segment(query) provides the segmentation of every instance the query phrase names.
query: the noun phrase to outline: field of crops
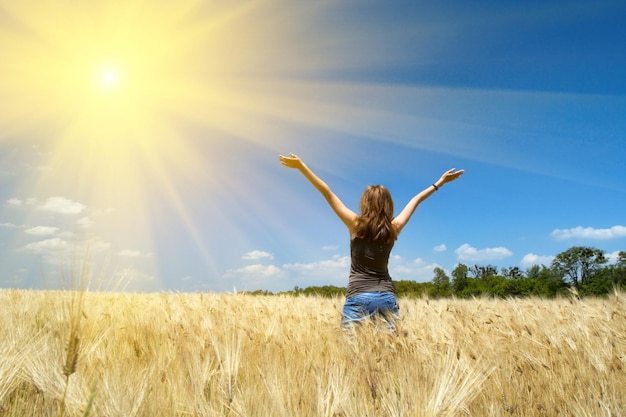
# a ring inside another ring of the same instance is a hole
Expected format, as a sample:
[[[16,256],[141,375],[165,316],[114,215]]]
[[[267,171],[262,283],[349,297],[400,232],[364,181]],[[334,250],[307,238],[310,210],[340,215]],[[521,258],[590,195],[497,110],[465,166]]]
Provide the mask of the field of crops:
[[[368,322],[349,334],[338,327],[343,299],[235,294],[149,294],[0,290],[0,417],[59,416],[153,417],[158,416],[489,416],[626,416],[626,297],[619,292],[606,299],[485,299],[400,300],[401,315],[396,334],[390,334],[381,323]]]

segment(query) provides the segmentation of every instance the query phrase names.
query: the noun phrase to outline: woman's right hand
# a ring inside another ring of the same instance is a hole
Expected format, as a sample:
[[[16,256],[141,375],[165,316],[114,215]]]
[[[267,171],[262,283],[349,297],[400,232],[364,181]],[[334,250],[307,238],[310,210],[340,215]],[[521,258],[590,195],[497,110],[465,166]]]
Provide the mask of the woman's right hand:
[[[296,155],[292,153],[291,152],[289,157],[281,155],[279,155],[279,159],[282,165],[283,165],[290,168],[294,168],[301,169],[304,164],[300,158]]]

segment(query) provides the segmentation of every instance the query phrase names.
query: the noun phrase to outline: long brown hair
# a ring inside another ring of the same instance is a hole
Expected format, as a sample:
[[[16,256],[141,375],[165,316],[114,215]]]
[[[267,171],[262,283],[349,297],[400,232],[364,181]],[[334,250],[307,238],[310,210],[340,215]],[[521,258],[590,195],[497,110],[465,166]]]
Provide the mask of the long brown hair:
[[[398,233],[396,229],[392,224],[394,208],[393,201],[390,193],[383,185],[369,185],[362,194],[360,205],[361,214],[358,218],[354,231],[354,235],[359,238],[373,241],[379,243],[390,243],[396,240]]]

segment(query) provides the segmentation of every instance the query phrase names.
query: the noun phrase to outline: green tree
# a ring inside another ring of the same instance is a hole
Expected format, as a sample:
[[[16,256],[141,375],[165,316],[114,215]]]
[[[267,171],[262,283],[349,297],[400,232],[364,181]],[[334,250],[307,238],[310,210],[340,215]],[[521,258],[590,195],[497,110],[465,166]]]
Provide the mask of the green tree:
[[[502,268],[501,273],[501,275],[508,279],[519,279],[524,277],[524,273],[523,272],[519,267],[515,266],[514,267],[504,268]]]
[[[615,267],[614,281],[616,285],[621,286],[626,286],[626,251],[620,251],[618,254],[618,258]]]
[[[415,281],[407,280],[400,280],[394,282],[395,292],[398,297],[405,297],[416,298],[428,293],[428,288],[427,288],[430,283],[419,283]]]
[[[436,297],[445,297],[451,295],[451,290],[450,279],[442,268],[436,266],[433,271],[434,275],[432,282],[434,287],[433,296]]]
[[[505,297],[510,295],[510,289],[509,282],[505,277],[495,274],[493,275],[489,275],[482,279],[484,287],[484,292],[491,296],[501,297]]]
[[[588,286],[584,288],[584,294],[602,295],[607,294],[615,288],[624,288],[626,285],[626,252],[622,251],[618,253],[618,257],[615,264],[609,265],[603,268],[596,273]]]
[[[536,281],[537,284],[532,291],[532,295],[552,297],[555,297],[559,292],[564,291],[567,285],[563,279],[563,276],[553,268],[549,268],[544,265],[534,265],[528,268],[526,273],[527,279]]]
[[[604,255],[604,251],[590,247],[574,246],[565,251],[558,254],[552,262],[553,269],[563,277],[568,279],[571,284],[577,289],[582,285],[586,285],[590,283],[592,277],[596,272],[600,270],[607,261]]]
[[[332,298],[332,297],[345,295],[347,289],[340,287],[329,285],[324,286],[316,286],[308,287],[300,292],[303,294],[309,296],[319,296],[327,298]]]
[[[535,264],[533,265],[527,269],[526,274],[527,278],[534,279],[535,279],[539,278],[542,267],[545,268],[545,266],[541,266],[539,265]]]
[[[587,296],[591,295],[598,296],[602,296],[608,294],[615,285],[613,281],[614,266],[612,265],[600,269],[594,272],[592,278],[584,285],[580,285],[579,294],[582,296]]]
[[[497,276],[497,268],[492,265],[485,265],[487,266],[479,265],[475,265],[468,270],[474,278],[479,279],[485,280],[493,276]]]
[[[474,296],[479,296],[483,294],[487,293],[486,287],[485,285],[485,281],[479,279],[468,277],[465,282],[463,289],[454,293],[459,297],[466,298]]]
[[[451,273],[453,278],[452,285],[453,292],[458,295],[467,287],[469,282],[468,273],[469,270],[467,266],[461,263],[459,263]]]
[[[507,295],[509,296],[524,297],[534,295],[538,296],[542,296],[546,295],[541,287],[540,282],[537,278],[526,278],[522,277],[522,278],[509,279],[507,282]]]

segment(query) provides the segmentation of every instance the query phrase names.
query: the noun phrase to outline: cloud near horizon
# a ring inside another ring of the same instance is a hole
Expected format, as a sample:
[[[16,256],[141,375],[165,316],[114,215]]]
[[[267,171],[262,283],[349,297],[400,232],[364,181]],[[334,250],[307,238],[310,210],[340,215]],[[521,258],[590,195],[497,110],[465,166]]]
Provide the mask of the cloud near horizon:
[[[18,207],[25,205],[31,206],[37,203],[37,199],[35,198],[29,198],[25,200],[18,198],[14,197],[9,199],[5,202],[7,206]]]
[[[575,239],[582,239],[605,240],[626,237],[626,226],[616,225],[609,228],[599,229],[591,227],[584,227],[580,226],[568,229],[555,229],[551,234],[552,237],[558,240]]]
[[[410,262],[406,262],[399,256],[392,256],[389,265],[389,269],[393,280],[409,280],[419,282],[424,282],[431,281],[434,276],[434,269],[441,266],[438,264],[424,261],[422,258],[418,258]]]
[[[86,208],[86,206],[82,204],[68,199],[63,197],[49,197],[45,202],[40,208],[42,210],[56,213],[66,215],[73,215],[82,213]]]
[[[224,276],[235,289],[244,291],[265,290],[276,291],[284,281],[285,275],[284,271],[279,267],[275,265],[267,265],[257,264],[248,265],[234,269],[230,269],[225,272]]]
[[[118,253],[119,256],[128,257],[138,257],[142,256],[142,255],[141,251],[129,249],[123,249],[125,250],[120,250]]]
[[[272,254],[265,251],[258,250],[254,250],[252,251],[247,253],[242,256],[242,259],[246,260],[273,259],[273,255]]]
[[[53,238],[44,240],[30,243],[26,245],[22,248],[24,251],[38,254],[45,253],[58,250],[63,249],[68,247],[68,242],[60,238]]]
[[[610,264],[615,264],[618,260],[620,251],[616,251],[609,253],[605,254],[605,256]]]
[[[447,250],[447,246],[445,244],[441,244],[441,245],[436,246],[432,249],[436,252],[445,252]]]
[[[61,230],[57,227],[43,226],[36,226],[25,230],[24,232],[31,235],[42,236],[52,235]]]
[[[251,265],[245,266],[234,271],[241,273],[245,275],[249,274],[257,276],[259,275],[265,277],[270,277],[279,275],[283,271],[278,267],[274,265],[253,264]]]
[[[502,259],[514,255],[511,251],[504,247],[477,249],[466,243],[455,250],[458,260],[463,261],[481,261]]]
[[[344,287],[348,284],[350,265],[350,257],[345,255],[335,255],[329,258],[310,262],[303,262],[287,263],[280,265],[256,263],[226,270],[224,276],[237,290],[258,290],[281,291],[290,290],[295,285],[305,288],[312,286],[332,285]],[[389,264],[389,270],[394,280],[411,280],[421,282],[431,281],[434,275],[433,270],[437,267],[441,267],[436,263],[428,262],[420,258],[410,261],[396,255],[392,255]]]
[[[534,265],[541,265],[550,266],[555,256],[547,255],[537,255],[533,253],[529,253],[524,256],[520,262],[520,265],[524,267],[530,267]]]

